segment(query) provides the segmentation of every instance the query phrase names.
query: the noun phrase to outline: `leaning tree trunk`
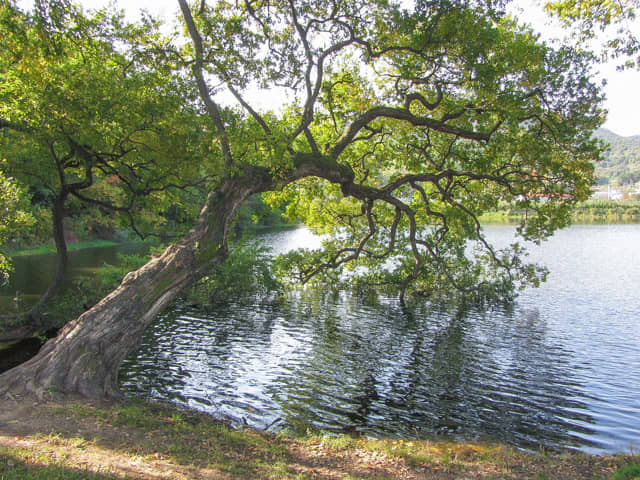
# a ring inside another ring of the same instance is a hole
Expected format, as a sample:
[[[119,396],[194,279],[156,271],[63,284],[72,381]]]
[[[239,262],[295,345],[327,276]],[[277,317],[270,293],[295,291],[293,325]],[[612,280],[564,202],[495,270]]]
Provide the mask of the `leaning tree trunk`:
[[[81,316],[65,325],[56,338],[48,341],[34,358],[0,376],[0,394],[10,395],[34,394],[40,398],[48,391],[56,391],[65,394],[74,393],[94,399],[117,398],[122,396],[117,384],[118,368],[125,357],[137,349],[144,331],[158,314],[184,289],[227,258],[227,233],[241,203],[250,195],[265,188],[253,177],[247,183],[236,179],[228,181],[209,195],[194,227],[178,242],[137,270],[126,275],[118,288]]]

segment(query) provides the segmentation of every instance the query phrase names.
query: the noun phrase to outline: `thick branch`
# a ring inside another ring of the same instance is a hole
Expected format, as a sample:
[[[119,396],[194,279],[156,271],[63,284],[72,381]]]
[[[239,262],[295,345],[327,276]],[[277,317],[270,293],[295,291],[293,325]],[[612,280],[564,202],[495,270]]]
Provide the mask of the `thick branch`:
[[[454,135],[463,138],[480,142],[488,142],[492,134],[463,129],[429,117],[419,116],[415,115],[405,108],[383,107],[374,107],[363,114],[350,124],[336,143],[331,151],[331,155],[336,158],[342,153],[347,146],[353,142],[359,132],[369,124],[379,118],[387,118],[405,121],[414,126],[418,126],[427,127],[440,132]]]
[[[192,68],[195,79],[198,87],[199,93],[213,121],[220,139],[226,167],[231,167],[233,160],[229,141],[219,107],[212,99],[204,75],[204,53],[203,42],[194,21],[189,7],[186,0],[178,0],[188,31],[193,43],[195,51],[195,61]]]

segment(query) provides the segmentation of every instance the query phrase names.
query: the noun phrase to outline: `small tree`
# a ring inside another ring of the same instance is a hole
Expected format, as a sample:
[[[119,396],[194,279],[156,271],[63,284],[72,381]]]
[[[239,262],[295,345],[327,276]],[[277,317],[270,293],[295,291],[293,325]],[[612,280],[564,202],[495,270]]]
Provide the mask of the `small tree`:
[[[164,69],[151,68],[154,58],[148,50],[148,42],[156,33],[157,25],[150,21],[137,26],[125,25],[119,15],[102,11],[89,17],[66,1],[37,2],[33,14],[25,14],[9,2],[3,2],[1,20],[3,31],[9,32],[0,47],[0,64],[4,81],[2,93],[2,133],[0,143],[8,160],[7,168],[14,176],[46,193],[53,218],[52,229],[57,255],[54,282],[28,314],[35,329],[44,310],[61,289],[66,275],[68,259],[63,220],[69,213],[69,200],[120,216],[123,221],[140,236],[159,225],[158,211],[175,200],[172,190],[203,184],[206,179],[206,167],[196,152],[201,139],[196,122],[199,114],[190,106],[189,89]]]

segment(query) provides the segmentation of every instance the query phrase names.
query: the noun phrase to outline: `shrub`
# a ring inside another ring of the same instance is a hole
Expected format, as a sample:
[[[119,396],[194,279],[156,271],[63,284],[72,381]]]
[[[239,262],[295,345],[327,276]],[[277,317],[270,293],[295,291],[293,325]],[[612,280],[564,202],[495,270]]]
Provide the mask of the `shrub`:
[[[280,281],[276,279],[273,273],[272,259],[268,248],[264,247],[260,240],[251,240],[233,250],[226,262],[217,267],[210,275],[202,279],[192,288],[187,297],[190,301],[200,303],[210,303],[230,298],[237,299],[244,296],[279,294],[282,287]]]

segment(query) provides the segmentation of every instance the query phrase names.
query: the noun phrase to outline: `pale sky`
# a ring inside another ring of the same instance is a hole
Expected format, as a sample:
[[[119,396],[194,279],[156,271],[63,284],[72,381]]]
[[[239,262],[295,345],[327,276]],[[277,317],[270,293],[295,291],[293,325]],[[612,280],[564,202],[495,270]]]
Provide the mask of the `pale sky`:
[[[607,82],[605,89],[606,96],[605,107],[609,112],[606,123],[602,126],[622,136],[640,135],[640,71],[635,70],[617,71],[614,65],[603,65],[600,70],[600,74]],[[141,9],[146,9],[155,16],[166,18],[176,18],[178,10],[178,4],[176,0],[112,0],[119,6],[125,9],[131,20],[135,19]],[[524,18],[538,29],[543,30],[543,36],[553,30],[540,13],[532,11],[531,0],[518,0],[517,3],[527,10],[518,12],[516,7],[514,14],[520,18]],[[98,8],[106,4],[109,0],[77,0],[87,8]],[[27,0],[22,0],[21,5],[25,6],[33,2]]]
[[[607,84],[604,90],[606,95],[605,106],[608,113],[607,119],[603,127],[608,129],[619,135],[625,136],[640,135],[640,71],[634,70],[617,71],[615,63],[601,65],[597,70],[600,78],[606,80]],[[540,6],[540,0],[515,0],[509,7],[510,13],[522,21],[531,24],[535,30],[541,33],[543,38],[551,41],[555,38],[561,38],[567,34],[559,25],[545,14]],[[635,31],[640,31],[640,18],[637,18],[630,30]]]

